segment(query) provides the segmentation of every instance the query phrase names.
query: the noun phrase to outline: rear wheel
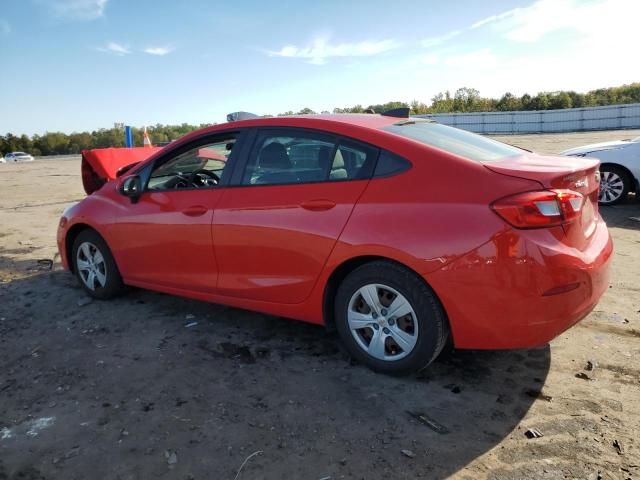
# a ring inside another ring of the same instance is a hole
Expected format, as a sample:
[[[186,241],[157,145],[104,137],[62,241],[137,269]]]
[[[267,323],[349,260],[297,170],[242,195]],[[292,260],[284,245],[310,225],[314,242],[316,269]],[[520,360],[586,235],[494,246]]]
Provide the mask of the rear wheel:
[[[619,203],[626,198],[631,188],[631,179],[626,171],[616,166],[605,165],[600,168],[601,176],[599,198],[598,200],[600,205],[613,205]]]
[[[83,230],[75,239],[72,249],[72,256],[75,273],[81,285],[90,296],[100,299],[109,299],[121,293],[123,289],[123,282],[114,259],[106,243],[98,233],[92,230]]]
[[[377,261],[363,265],[349,274],[338,288],[335,304],[336,326],[343,342],[352,356],[376,371],[392,374],[404,374],[419,370],[430,364],[442,350],[448,337],[448,324],[443,310],[433,291],[415,274],[402,266],[386,261]]]

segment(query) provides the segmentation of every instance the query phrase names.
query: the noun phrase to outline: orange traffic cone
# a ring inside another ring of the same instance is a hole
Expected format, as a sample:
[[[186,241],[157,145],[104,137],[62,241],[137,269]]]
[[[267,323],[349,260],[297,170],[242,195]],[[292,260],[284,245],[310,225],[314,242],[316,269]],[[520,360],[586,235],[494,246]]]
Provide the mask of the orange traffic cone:
[[[146,126],[144,127],[143,136],[143,147],[147,147],[149,148],[153,147],[149,136],[147,132]]]

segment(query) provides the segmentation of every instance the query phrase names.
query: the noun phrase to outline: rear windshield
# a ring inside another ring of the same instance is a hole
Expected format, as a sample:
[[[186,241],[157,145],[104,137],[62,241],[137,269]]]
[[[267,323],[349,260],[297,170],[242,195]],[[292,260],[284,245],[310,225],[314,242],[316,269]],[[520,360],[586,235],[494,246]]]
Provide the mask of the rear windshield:
[[[424,121],[413,121],[408,121],[384,127],[384,130],[412,139],[427,145],[441,149],[450,153],[483,163],[491,162],[510,157],[522,155],[524,151],[516,147],[508,145],[486,137],[463,130],[432,122]]]

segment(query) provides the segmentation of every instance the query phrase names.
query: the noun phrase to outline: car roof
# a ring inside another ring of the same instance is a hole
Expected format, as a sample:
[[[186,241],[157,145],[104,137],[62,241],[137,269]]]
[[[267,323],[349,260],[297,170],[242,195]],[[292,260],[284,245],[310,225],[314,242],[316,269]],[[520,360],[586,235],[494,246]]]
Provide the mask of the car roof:
[[[197,137],[211,133],[212,134],[223,131],[238,128],[265,127],[285,127],[314,129],[343,134],[375,130],[382,133],[381,128],[400,122],[407,121],[407,119],[376,114],[312,114],[310,115],[300,115],[269,117],[260,117],[217,124],[191,132],[171,144],[176,148]]]
[[[350,125],[375,129],[379,129],[397,122],[401,120],[396,117],[392,117],[375,114],[308,114],[306,115],[297,115],[270,117],[260,117],[252,119],[235,121],[222,124],[228,127],[237,125],[240,126],[248,125],[257,126],[267,126],[272,125],[277,126],[285,124],[288,125],[295,123],[301,126],[328,122],[333,123]]]

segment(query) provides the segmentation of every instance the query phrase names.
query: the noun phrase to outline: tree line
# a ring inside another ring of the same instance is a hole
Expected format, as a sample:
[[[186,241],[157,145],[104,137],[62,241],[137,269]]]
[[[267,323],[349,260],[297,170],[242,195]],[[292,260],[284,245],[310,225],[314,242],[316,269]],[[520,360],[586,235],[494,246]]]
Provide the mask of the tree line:
[[[477,89],[464,87],[457,89],[453,94],[449,91],[439,93],[432,98],[430,105],[416,100],[409,103],[397,101],[365,106],[359,105],[343,108],[334,108],[332,113],[362,113],[369,111],[380,113],[393,108],[409,107],[413,114],[534,110],[543,110],[612,105],[640,102],[640,82],[622,86],[599,89],[583,93],[573,91],[541,92],[533,96],[526,94],[519,97],[508,92],[498,98],[482,97]],[[36,156],[64,154],[76,154],[86,149],[124,146],[124,136],[122,128],[114,128],[67,134],[60,132],[48,132],[43,135],[0,135],[0,154],[5,154],[15,151],[24,151]],[[194,130],[207,126],[208,124],[193,125],[185,123],[179,125],[157,125],[148,127],[147,131],[153,144],[170,142]],[[296,112],[289,110],[278,115],[311,114],[317,113],[308,107]],[[142,129],[134,127],[133,132],[135,145],[142,145]]]

